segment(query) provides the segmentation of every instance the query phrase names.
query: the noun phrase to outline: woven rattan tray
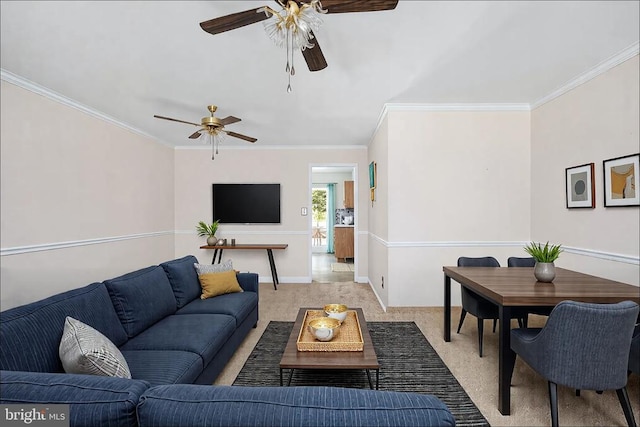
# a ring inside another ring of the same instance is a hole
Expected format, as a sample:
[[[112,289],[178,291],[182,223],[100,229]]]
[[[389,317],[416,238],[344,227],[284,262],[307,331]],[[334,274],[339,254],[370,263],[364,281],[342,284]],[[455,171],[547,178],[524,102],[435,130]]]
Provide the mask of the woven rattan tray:
[[[323,310],[307,310],[305,314],[297,341],[297,351],[363,351],[364,345],[360,324],[356,312],[351,310],[347,311],[347,316],[340,327],[337,336],[330,341],[326,342],[318,341],[308,329],[308,324],[311,319],[326,316]]]

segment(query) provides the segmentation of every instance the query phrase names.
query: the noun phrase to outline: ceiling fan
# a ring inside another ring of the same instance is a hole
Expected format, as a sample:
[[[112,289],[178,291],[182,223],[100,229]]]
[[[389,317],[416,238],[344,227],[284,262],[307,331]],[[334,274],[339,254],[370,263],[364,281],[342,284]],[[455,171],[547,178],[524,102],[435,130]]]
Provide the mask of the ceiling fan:
[[[221,119],[214,116],[214,114],[217,110],[217,106],[209,104],[208,108],[210,116],[201,118],[201,124],[158,115],[153,115],[156,118],[188,124],[200,127],[200,129],[190,135],[188,139],[197,139],[202,137],[212,145],[212,161],[214,158],[214,152],[218,155],[218,147],[225,134],[237,138],[253,143],[258,139],[248,136],[223,129],[227,125],[241,121],[241,119],[233,116],[229,116]]]
[[[290,76],[295,74],[295,68],[293,64],[293,51],[300,48],[310,71],[318,71],[327,67],[327,63],[318,43],[313,31],[318,29],[322,23],[321,14],[332,13],[344,13],[392,10],[397,6],[398,0],[286,0],[274,0],[283,10],[277,11],[268,6],[261,7],[216,18],[199,23],[202,29],[211,34],[217,34],[269,19],[265,24],[265,28],[270,37],[280,46],[286,46],[287,52],[287,64],[285,70],[289,75],[289,84],[287,91],[291,93]]]

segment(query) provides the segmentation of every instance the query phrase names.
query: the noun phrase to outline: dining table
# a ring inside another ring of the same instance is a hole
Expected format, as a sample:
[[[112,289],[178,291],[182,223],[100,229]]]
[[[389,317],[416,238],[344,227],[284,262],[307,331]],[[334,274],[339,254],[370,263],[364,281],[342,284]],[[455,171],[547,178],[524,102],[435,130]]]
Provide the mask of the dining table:
[[[463,286],[479,294],[496,304],[499,310],[498,409],[502,415],[510,415],[510,384],[516,357],[510,346],[510,337],[512,309],[524,307],[553,307],[562,301],[567,300],[594,303],[614,303],[629,300],[640,304],[640,287],[567,269],[556,267],[556,275],[551,283],[538,282],[533,273],[534,267],[466,267],[444,266],[444,342],[451,342],[451,279]]]

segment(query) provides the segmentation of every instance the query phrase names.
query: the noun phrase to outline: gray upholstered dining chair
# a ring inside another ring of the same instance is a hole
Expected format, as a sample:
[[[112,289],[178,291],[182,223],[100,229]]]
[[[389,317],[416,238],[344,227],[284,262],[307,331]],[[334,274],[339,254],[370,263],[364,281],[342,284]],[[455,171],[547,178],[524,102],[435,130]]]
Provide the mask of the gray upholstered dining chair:
[[[493,319],[493,332],[495,332],[497,321],[499,318],[498,306],[492,302],[478,294],[462,286],[461,288],[462,304],[462,309],[457,332],[459,334],[467,313],[469,313],[477,318],[479,354],[482,358],[483,350],[483,327],[485,319]],[[500,267],[499,262],[493,257],[462,257],[458,258],[457,265],[461,267]],[[514,310],[513,318],[518,318],[522,326],[522,315],[519,311]]]
[[[508,268],[509,267],[535,267],[536,262],[534,258],[532,257],[509,257],[507,261]]]
[[[635,323],[640,309],[635,302],[625,301],[614,304],[598,304],[569,301],[562,301],[552,310],[544,328],[520,328],[511,330],[511,349],[536,372],[548,381],[549,398],[552,426],[558,426],[557,384],[577,389],[596,390],[615,390],[629,426],[636,426],[626,389],[630,347]]]
[[[635,327],[630,349],[628,369],[629,373],[634,373],[640,376],[640,324],[637,324]]]
[[[508,267],[535,267],[536,262],[535,258],[531,257],[509,257],[507,261]],[[540,306],[534,307],[528,307],[526,315],[525,313],[524,327],[526,327],[528,322],[528,313],[535,314],[543,316],[548,316],[551,311],[554,307]]]

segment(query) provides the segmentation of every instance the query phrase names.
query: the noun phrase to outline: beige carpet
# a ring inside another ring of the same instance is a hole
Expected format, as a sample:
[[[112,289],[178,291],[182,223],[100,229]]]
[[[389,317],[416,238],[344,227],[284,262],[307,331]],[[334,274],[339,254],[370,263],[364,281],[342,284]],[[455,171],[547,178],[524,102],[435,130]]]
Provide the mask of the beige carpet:
[[[353,266],[353,264],[343,263],[332,263],[331,266],[331,271],[334,272],[352,272],[354,271]]]
[[[498,334],[493,334],[487,321],[484,338],[484,356],[480,359],[477,352],[477,330],[475,318],[467,316],[460,334],[455,333],[460,311],[454,307],[452,315],[452,341],[446,344],[443,339],[443,307],[421,308],[391,308],[387,313],[383,311],[369,285],[348,282],[331,284],[279,284],[277,292],[270,283],[260,284],[260,319],[257,328],[251,332],[217,380],[216,384],[231,385],[270,320],[294,321],[299,307],[317,307],[327,303],[344,303],[351,307],[362,307],[368,321],[414,321],[492,426],[550,426],[547,383],[525,364],[517,360],[511,388],[511,416],[502,416],[497,409],[497,355]],[[559,386],[559,421],[562,426],[626,426],[625,418],[614,391],[606,391],[601,396],[592,391],[583,391],[581,397],[576,397],[573,390]],[[636,421],[640,423],[640,376],[632,375],[627,386]],[[529,322],[533,326],[542,326],[546,318],[532,315]]]

